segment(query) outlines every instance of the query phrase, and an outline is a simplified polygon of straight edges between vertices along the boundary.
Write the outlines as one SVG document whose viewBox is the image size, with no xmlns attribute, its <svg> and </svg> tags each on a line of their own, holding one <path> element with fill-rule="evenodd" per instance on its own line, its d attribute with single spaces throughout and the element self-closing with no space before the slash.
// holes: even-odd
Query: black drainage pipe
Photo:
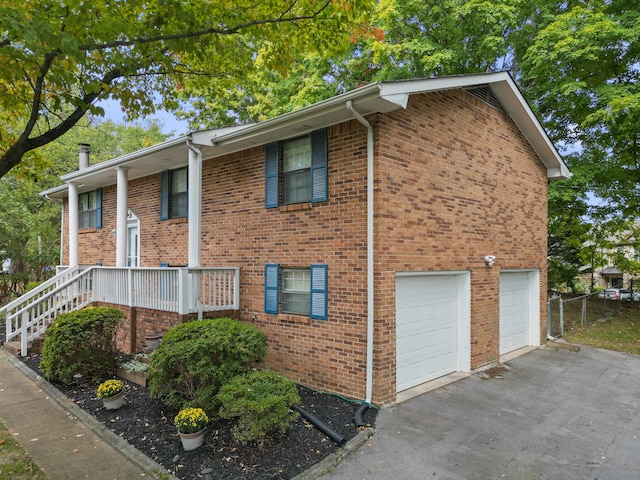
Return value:
<svg viewBox="0 0 640 480">
<path fill-rule="evenodd" d="M 346 439 L 336 432 L 332 430 L 326 425 L 318 419 L 311 414 L 307 412 L 297 405 L 295 405 L 292 407 L 319 430 L 327 436 L 339 446 L 344 447 L 346 443 Z"/>
<path fill-rule="evenodd" d="M 363 416 L 368 408 L 369 408 L 369 404 L 367 403 L 362 403 L 356 411 L 354 417 L 354 421 L 356 428 L 360 428 L 364 426 L 364 423 Z"/>
</svg>

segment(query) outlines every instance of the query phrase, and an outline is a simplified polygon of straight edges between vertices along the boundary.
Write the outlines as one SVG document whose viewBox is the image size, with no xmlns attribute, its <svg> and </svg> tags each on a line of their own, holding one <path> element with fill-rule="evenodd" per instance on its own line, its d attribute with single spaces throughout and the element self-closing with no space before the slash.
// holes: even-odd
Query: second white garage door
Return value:
<svg viewBox="0 0 640 480">
<path fill-rule="evenodd" d="M 520 348 L 539 343 L 535 341 L 535 337 L 532 333 L 535 329 L 539 316 L 539 308 L 537 304 L 538 282 L 539 275 L 537 271 L 512 272 L 500 272 L 500 354 L 504 354 Z M 535 312 L 538 312 L 537 319 Z"/>
<path fill-rule="evenodd" d="M 398 276 L 396 284 L 396 336 L 397 358 L 396 368 L 397 392 L 401 391 L 450 373 L 459 370 L 459 361 L 460 325 L 466 315 L 461 305 L 465 298 L 464 285 L 460 275 L 419 275 L 417 276 Z"/>
</svg>

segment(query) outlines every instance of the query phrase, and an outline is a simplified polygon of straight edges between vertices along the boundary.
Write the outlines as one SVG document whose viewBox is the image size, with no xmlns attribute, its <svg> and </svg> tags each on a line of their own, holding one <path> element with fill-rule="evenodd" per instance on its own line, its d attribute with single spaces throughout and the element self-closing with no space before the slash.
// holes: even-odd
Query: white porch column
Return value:
<svg viewBox="0 0 640 480">
<path fill-rule="evenodd" d="M 69 221 L 68 228 L 69 267 L 74 267 L 79 265 L 79 257 L 78 253 L 79 247 L 79 238 L 78 234 L 79 226 L 78 191 L 78 186 L 73 183 L 68 183 L 68 190 Z"/>
<path fill-rule="evenodd" d="M 202 181 L 202 156 L 201 151 L 188 142 L 189 154 L 188 179 L 188 267 L 201 267 L 201 215 Z"/>
<path fill-rule="evenodd" d="M 127 267 L 127 228 L 128 206 L 128 168 L 124 167 L 117 167 L 117 209 L 116 213 L 117 217 L 116 226 L 116 267 Z"/>
</svg>

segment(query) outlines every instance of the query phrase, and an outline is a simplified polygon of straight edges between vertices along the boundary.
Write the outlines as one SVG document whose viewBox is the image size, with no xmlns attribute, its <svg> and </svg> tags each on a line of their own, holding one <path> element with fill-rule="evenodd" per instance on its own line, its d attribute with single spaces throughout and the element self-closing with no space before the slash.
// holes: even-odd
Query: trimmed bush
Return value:
<svg viewBox="0 0 640 480">
<path fill-rule="evenodd" d="M 301 402 L 295 385 L 292 381 L 277 373 L 267 370 L 249 372 L 234 378 L 227 385 L 223 386 L 218 395 L 221 406 L 219 413 L 221 418 L 237 418 L 237 423 L 233 429 L 234 437 L 243 443 L 250 442 L 264 442 L 276 434 L 286 432 L 298 415 L 291 407 Z"/>
<path fill-rule="evenodd" d="M 164 335 L 160 347 L 149 356 L 148 385 L 151 395 L 162 400 L 166 404 L 179 408 L 191 406 L 201 408 L 208 412 L 215 412 L 218 408 L 216 395 L 221 387 L 234 377 L 249 370 L 251 363 L 263 361 L 267 350 L 267 339 L 265 334 L 255 326 L 227 318 L 215 319 L 195 320 L 176 326 Z"/>
<path fill-rule="evenodd" d="M 87 378 L 98 380 L 106 375 L 113 373 L 117 367 L 115 333 L 122 324 L 125 315 L 123 311 L 112 307 L 90 307 L 83 310 L 70 312 L 60 315 L 51 325 L 46 332 L 40 366 L 44 375 L 47 379 L 70 383 L 75 374 L 80 374 Z"/>
</svg>

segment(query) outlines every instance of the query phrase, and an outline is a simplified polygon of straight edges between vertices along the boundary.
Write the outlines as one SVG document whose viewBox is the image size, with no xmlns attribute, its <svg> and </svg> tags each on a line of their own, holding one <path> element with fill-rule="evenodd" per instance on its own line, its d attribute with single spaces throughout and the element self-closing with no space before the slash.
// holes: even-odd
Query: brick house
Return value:
<svg viewBox="0 0 640 480">
<path fill-rule="evenodd" d="M 130 316 L 128 337 L 120 340 L 128 352 L 141 349 L 145 333 L 164 333 L 170 326 L 202 313 L 204 290 L 219 281 L 189 274 L 215 268 L 231 272 L 223 283 L 235 302 L 219 305 L 205 316 L 230 315 L 254 323 L 268 334 L 270 346 L 266 364 L 305 385 L 382 405 L 396 401 L 396 393 L 459 370 L 465 373 L 499 360 L 500 355 L 527 346 L 535 346 L 546 338 L 547 181 L 571 175 L 509 75 L 506 72 L 371 84 L 266 122 L 197 132 L 62 176 L 64 184 L 43 194 L 64 204 L 61 264 L 72 266 L 93 266 L 91 301 L 121 305 Z M 179 297 L 185 291 L 199 291 L 195 307 L 168 312 L 161 306 L 174 287 Z M 118 290 L 120 280 L 109 280 L 107 287 L 97 274 L 122 272 L 120 279 L 132 278 L 144 270 L 160 280 Z M 132 289 L 155 289 L 155 301 L 137 304 Z"/>
</svg>

